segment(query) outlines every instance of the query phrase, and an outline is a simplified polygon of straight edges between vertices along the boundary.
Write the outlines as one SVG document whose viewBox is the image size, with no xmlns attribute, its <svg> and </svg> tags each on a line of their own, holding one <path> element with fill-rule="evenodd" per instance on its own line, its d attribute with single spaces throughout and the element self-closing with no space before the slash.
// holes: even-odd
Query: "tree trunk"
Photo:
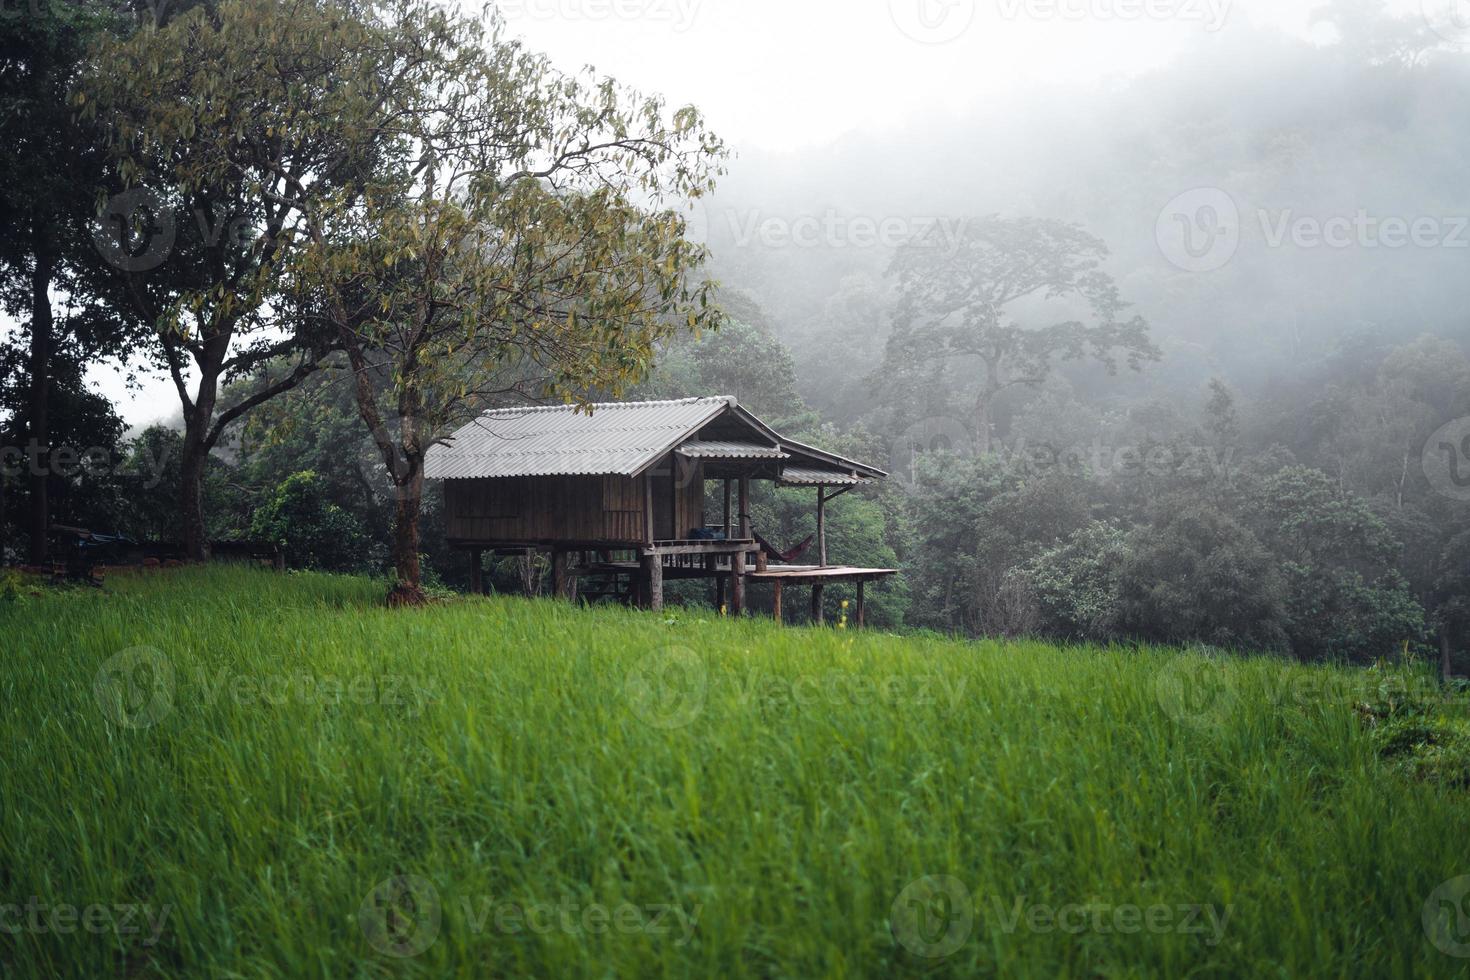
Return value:
<svg viewBox="0 0 1470 980">
<path fill-rule="evenodd" d="M 1440 631 L 1442 677 L 1445 682 L 1449 682 L 1453 677 L 1453 668 L 1451 650 L 1450 628 L 1448 624 L 1441 624 Z"/>
<path fill-rule="evenodd" d="M 420 558 L 420 527 L 422 484 L 422 460 L 409 459 L 408 463 L 410 470 L 406 484 L 397 486 L 393 540 L 393 557 L 397 580 L 389 595 L 389 604 L 394 606 L 419 605 L 426 601 L 422 586 Z"/>
<path fill-rule="evenodd" d="M 38 565 L 45 564 L 49 557 L 50 508 L 49 503 L 50 451 L 49 400 L 54 321 L 49 292 L 55 265 L 54 257 L 37 253 L 31 286 L 31 343 L 28 368 L 30 376 L 30 421 L 27 451 L 29 494 L 29 562 Z"/>
<path fill-rule="evenodd" d="M 975 406 L 976 450 L 977 454 L 983 456 L 991 452 L 993 444 L 993 430 L 992 405 L 1001 387 L 999 364 L 993 358 L 986 360 L 986 378 L 983 388 L 977 398 Z"/>
<path fill-rule="evenodd" d="M 183 551 L 185 560 L 202 562 L 209 560 L 209 548 L 203 509 L 203 489 L 204 473 L 208 452 L 202 445 L 202 441 L 186 432 L 182 453 L 180 485 L 180 525 Z"/>
<path fill-rule="evenodd" d="M 221 331 L 205 343 L 204 355 L 197 364 L 201 374 L 198 390 L 191 409 L 186 410 L 184 435 L 181 453 L 180 508 L 180 524 L 185 561 L 205 562 L 211 557 L 206 529 L 203 498 L 204 476 L 212 446 L 209 436 L 215 413 L 220 372 L 229 347 L 231 332 Z"/>
</svg>

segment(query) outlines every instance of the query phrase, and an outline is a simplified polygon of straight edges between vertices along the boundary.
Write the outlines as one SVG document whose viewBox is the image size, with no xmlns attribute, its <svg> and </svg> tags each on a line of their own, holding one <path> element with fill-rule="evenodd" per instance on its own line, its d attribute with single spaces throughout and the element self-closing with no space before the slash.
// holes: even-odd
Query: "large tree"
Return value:
<svg viewBox="0 0 1470 980">
<path fill-rule="evenodd" d="M 325 4 L 227 0 L 168 8 L 169 18 L 99 46 L 75 96 L 82 116 L 104 128 L 117 173 L 116 193 L 105 202 L 99 235 L 133 308 L 154 327 L 156 359 L 173 380 L 184 420 L 180 470 L 180 531 L 187 556 L 201 560 L 209 555 L 202 492 L 207 461 L 231 424 L 262 403 L 300 384 L 334 347 L 330 335 L 312 331 L 312 319 L 299 317 L 281 275 L 301 241 L 301 207 L 324 198 L 348 202 L 360 193 L 382 144 L 401 136 L 389 126 L 359 127 L 364 116 L 391 117 L 401 91 L 417 83 L 423 13 L 402 4 L 355 3 Z M 279 364 L 284 357 L 293 364 L 231 405 L 221 402 L 225 385 Z"/>
<path fill-rule="evenodd" d="M 297 252 L 292 270 L 299 302 L 328 325 L 349 359 L 359 414 L 395 491 L 393 602 L 421 601 L 419 520 L 426 452 L 441 437 L 490 405 L 521 396 L 586 401 L 592 392 L 617 395 L 648 372 L 657 341 L 678 329 L 716 326 L 719 314 L 709 302 L 711 284 L 694 275 L 706 254 L 684 238 L 683 204 L 710 189 L 726 153 L 693 108 L 675 110 L 606 81 L 559 74 L 542 59 L 501 38 L 498 24 L 453 17 L 425 6 L 422 15 L 431 26 L 416 79 L 391 106 L 358 115 L 365 141 L 376 127 L 397 137 L 378 156 L 358 195 L 349 200 L 293 196 L 308 244 Z"/>
<path fill-rule="evenodd" d="M 935 381 L 965 390 L 980 452 L 990 451 L 994 434 L 993 410 L 998 397 L 1012 387 L 1042 385 L 1060 361 L 1091 356 L 1113 372 L 1120 359 L 1135 369 L 1159 356 L 1140 317 L 1128 315 L 1113 279 L 1100 267 L 1108 252 L 1103 242 L 1072 224 L 1049 219 L 987 217 L 964 221 L 952 235 L 941 225 L 899 249 L 890 266 L 898 297 L 883 373 L 890 387 L 930 386 Z"/>
<path fill-rule="evenodd" d="M 418 583 L 416 518 L 422 454 L 441 429 L 481 405 L 505 372 L 541 367 L 537 394 L 573 395 L 593 386 L 612 390 L 647 367 L 651 345 L 676 310 L 695 326 L 711 319 L 705 288 L 687 288 L 684 276 L 703 253 L 683 240 L 679 215 L 661 205 L 706 191 L 724 151 L 691 108 L 668 114 L 659 100 L 638 98 L 608 82 L 562 75 L 481 23 L 422 0 L 221 0 L 105 50 L 83 93 L 84 104 L 110 124 L 125 179 L 157 188 L 163 206 L 185 214 L 163 274 L 133 272 L 137 300 L 159 325 L 160 343 L 184 408 L 184 525 L 190 554 L 204 555 L 199 490 L 204 461 L 230 421 L 310 374 L 330 347 L 346 349 L 362 415 L 400 492 L 398 568 L 410 596 Z M 303 352 L 297 366 L 237 405 L 218 408 L 220 384 L 293 350 Z M 185 358 L 198 378 L 194 394 L 186 386 Z"/>
<path fill-rule="evenodd" d="M 124 32 L 132 22 L 111 5 L 90 0 L 30 4 L 26 10 L 8 10 L 0 19 L 0 168 L 6 176 L 0 184 L 0 296 L 6 310 L 24 323 L 26 347 L 23 367 L 27 390 L 23 405 L 15 405 L 27 425 L 20 435 L 26 463 L 28 557 L 35 564 L 47 560 L 55 429 L 72 429 L 70 418 L 53 419 L 55 404 L 67 402 L 54 381 L 58 356 L 74 361 L 124 353 L 129 342 L 129 320 L 88 300 L 101 261 L 92 244 L 87 224 L 92 195 L 106 165 L 97 128 L 76 116 L 71 105 L 71 87 L 84 67 L 90 43 L 107 32 Z M 72 301 L 58 317 L 56 294 L 70 295 Z"/>
</svg>

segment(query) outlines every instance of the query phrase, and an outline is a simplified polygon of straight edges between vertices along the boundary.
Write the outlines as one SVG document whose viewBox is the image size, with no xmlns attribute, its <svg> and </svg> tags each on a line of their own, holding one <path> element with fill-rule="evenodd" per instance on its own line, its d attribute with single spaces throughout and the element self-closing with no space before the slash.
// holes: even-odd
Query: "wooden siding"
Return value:
<svg viewBox="0 0 1470 980">
<path fill-rule="evenodd" d="M 636 543 L 645 540 L 645 477 L 585 476 L 577 477 L 531 477 L 444 481 L 447 534 L 451 540 L 500 544 L 572 542 Z M 682 461 L 677 468 L 678 482 L 668 465 L 650 472 L 654 489 L 656 539 L 682 538 L 693 528 L 703 526 L 704 497 L 702 465 Z"/>
<path fill-rule="evenodd" d="M 704 527 L 704 462 L 672 456 L 650 472 L 653 480 L 653 497 L 655 538 L 659 540 L 675 540 L 687 538 L 691 530 Z"/>
</svg>

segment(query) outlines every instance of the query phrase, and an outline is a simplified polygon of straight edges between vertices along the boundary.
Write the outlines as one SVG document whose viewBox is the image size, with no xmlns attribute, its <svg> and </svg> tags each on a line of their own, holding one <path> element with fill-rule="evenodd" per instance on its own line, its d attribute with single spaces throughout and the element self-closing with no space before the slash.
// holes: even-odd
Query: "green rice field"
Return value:
<svg viewBox="0 0 1470 980">
<path fill-rule="evenodd" d="M 212 567 L 113 577 L 105 590 L 21 591 L 0 605 L 0 716 L 5 762 L 0 781 L 0 976 L 423 977 L 1005 976 L 1012 977 L 1470 976 L 1470 792 L 1398 715 L 1405 704 L 1451 733 L 1462 720 L 1424 674 L 1301 666 L 1271 659 L 794 629 L 678 608 L 658 614 L 505 598 L 453 600 L 410 612 L 383 609 L 381 581 Z M 1407 732 L 1396 756 L 1382 733 Z"/>
</svg>

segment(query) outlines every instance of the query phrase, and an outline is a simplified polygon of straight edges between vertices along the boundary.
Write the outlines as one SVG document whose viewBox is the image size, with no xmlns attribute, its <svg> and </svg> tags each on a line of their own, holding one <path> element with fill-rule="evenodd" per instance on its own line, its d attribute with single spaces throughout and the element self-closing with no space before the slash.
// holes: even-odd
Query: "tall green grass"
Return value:
<svg viewBox="0 0 1470 980">
<path fill-rule="evenodd" d="M 381 585 L 361 580 L 210 567 L 113 580 L 106 594 L 64 593 L 0 606 L 0 716 L 6 755 L 0 782 L 0 906 L 0 973 L 22 976 L 802 976 L 864 974 L 1054 976 L 1446 976 L 1470 972 L 1426 933 L 1423 910 L 1438 886 L 1470 872 L 1470 800 L 1463 791 L 1405 779 L 1381 763 L 1354 707 L 1366 676 L 1255 659 L 1206 661 L 1173 653 L 907 639 L 837 630 L 788 630 L 676 610 L 663 616 L 507 599 L 467 600 L 409 612 L 380 609 Z M 65 935 L 26 903 L 110 909 Z"/>
</svg>

